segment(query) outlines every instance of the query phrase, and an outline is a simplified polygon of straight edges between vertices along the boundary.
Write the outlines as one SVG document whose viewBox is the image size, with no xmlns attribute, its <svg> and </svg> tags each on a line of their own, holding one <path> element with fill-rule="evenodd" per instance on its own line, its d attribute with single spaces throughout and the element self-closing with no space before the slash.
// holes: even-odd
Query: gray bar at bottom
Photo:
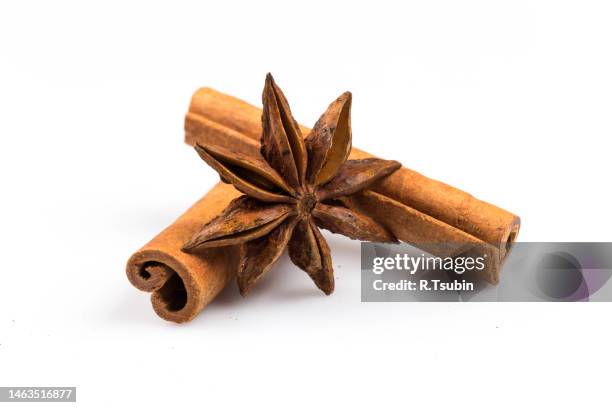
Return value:
<svg viewBox="0 0 612 408">
<path fill-rule="evenodd" d="M 76 387 L 0 387 L 0 402 L 76 402 Z"/>
</svg>

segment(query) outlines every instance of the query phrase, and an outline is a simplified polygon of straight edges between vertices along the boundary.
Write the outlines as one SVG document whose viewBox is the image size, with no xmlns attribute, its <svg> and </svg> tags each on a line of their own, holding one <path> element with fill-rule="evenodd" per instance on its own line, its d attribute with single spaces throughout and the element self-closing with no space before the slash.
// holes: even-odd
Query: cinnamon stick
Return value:
<svg viewBox="0 0 612 408">
<path fill-rule="evenodd" d="M 234 276 L 237 248 L 209 248 L 197 256 L 183 252 L 181 248 L 203 224 L 221 213 L 230 201 L 241 194 L 230 185 L 219 183 L 173 223 L 130 257 L 126 269 L 128 280 L 138 289 L 152 293 L 151 300 L 153 308 L 158 315 L 164 319 L 179 323 L 191 320 L 217 295 Z"/>
<path fill-rule="evenodd" d="M 374 186 L 371 190 L 352 196 L 345 204 L 358 207 L 383 224 L 400 239 L 440 256 L 455 255 L 476 248 L 489 255 L 489 263 L 484 278 L 495 285 L 499 280 L 500 267 L 518 233 L 520 225 L 519 217 L 494 205 L 478 199 L 467 193 L 439 181 L 428 178 L 415 171 L 404 167 Z M 201 88 L 193 96 L 185 122 L 185 142 L 190 145 L 211 140 L 237 152 L 258 149 L 258 141 L 261 135 L 261 110 L 244 101 L 208 88 Z M 349 159 L 372 157 L 369 153 L 353 148 Z M 307 135 L 310 129 L 301 126 L 302 134 Z"/>
</svg>

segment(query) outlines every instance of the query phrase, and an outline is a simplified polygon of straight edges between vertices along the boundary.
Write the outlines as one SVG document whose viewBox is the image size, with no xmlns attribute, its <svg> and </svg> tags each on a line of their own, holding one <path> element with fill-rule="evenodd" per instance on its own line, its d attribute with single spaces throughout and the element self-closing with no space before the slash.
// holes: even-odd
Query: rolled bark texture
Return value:
<svg viewBox="0 0 612 408">
<path fill-rule="evenodd" d="M 356 194 L 345 200 L 345 205 L 357 207 L 384 225 L 401 240 L 414 245 L 439 256 L 456 256 L 476 250 L 487 255 L 487 267 L 482 276 L 490 283 L 498 284 L 501 266 L 519 232 L 520 220 L 518 216 L 442 182 L 431 179 L 403 166 L 402 168 L 374 185 L 370 190 Z M 185 123 L 185 142 L 192 146 L 199 142 L 212 142 L 237 151 L 247 152 L 258 148 L 262 130 L 260 109 L 244 101 L 209 88 L 201 88 L 193 95 Z M 374 157 L 369 153 L 353 148 L 349 159 Z M 311 129 L 301 126 L 302 136 L 306 136 Z"/>
<path fill-rule="evenodd" d="M 129 281 L 138 289 L 151 293 L 151 300 L 154 311 L 165 320 L 180 323 L 193 319 L 225 286 L 235 275 L 238 248 L 233 247 L 209 249 L 197 255 L 190 255 L 181 250 L 182 246 L 207 222 L 219 214 L 232 200 L 241 194 L 230 185 L 219 183 L 173 223 L 131 256 L 127 263 L 126 271 Z"/>
</svg>

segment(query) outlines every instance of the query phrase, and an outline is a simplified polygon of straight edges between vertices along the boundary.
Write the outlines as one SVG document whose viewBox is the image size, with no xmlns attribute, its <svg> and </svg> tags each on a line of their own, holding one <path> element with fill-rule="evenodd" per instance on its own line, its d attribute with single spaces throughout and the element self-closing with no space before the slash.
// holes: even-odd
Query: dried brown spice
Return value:
<svg viewBox="0 0 612 408">
<path fill-rule="evenodd" d="M 346 208 L 339 199 L 362 190 L 401 167 L 399 162 L 372 158 L 357 160 L 347 160 L 351 147 L 351 125 L 350 120 L 351 94 L 347 91 L 330 104 L 307 137 L 303 138 L 299 126 L 293 117 L 283 92 L 268 73 L 263 93 L 261 150 L 234 152 L 214 143 L 198 144 L 194 147 L 202 159 L 218 172 L 223 181 L 231 184 L 245 195 L 233 200 L 223 213 L 203 226 L 183 247 L 183 251 L 191 253 L 207 248 L 242 244 L 240 265 L 237 276 L 240 293 L 245 295 L 260 278 L 269 270 L 288 246 L 291 261 L 309 274 L 319 289 L 328 294 L 333 292 L 334 282 L 330 248 L 318 228 L 324 228 L 354 239 L 378 242 L 397 242 L 396 237 L 373 219 L 353 208 Z"/>
</svg>

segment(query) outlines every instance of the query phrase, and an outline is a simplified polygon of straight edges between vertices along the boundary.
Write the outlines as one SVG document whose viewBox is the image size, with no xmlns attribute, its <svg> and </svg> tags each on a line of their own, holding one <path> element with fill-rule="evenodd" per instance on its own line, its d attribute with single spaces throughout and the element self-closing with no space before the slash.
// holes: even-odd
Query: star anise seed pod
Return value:
<svg viewBox="0 0 612 408">
<path fill-rule="evenodd" d="M 242 244 L 241 257 L 237 280 L 241 295 L 245 295 L 278 259 L 288 245 L 290 259 L 308 274 L 318 287 L 327 295 L 334 290 L 333 269 L 329 247 L 318 226 L 354 239 L 378 242 L 397 242 L 396 238 L 382 226 L 366 215 L 345 207 L 339 199 L 368 187 L 373 182 L 392 173 L 401 166 L 398 162 L 372 158 L 357 160 L 347 160 L 351 147 L 351 125 L 350 120 L 351 94 L 346 92 L 332 102 L 305 140 L 301 134 L 300 127 L 294 119 L 284 94 L 268 73 L 263 93 L 262 135 L 260 151 L 236 152 L 212 143 L 196 145 L 196 150 L 202 159 L 220 174 L 221 179 L 245 194 L 231 202 L 223 213 L 208 223 L 184 246 L 183 250 L 190 253 L 207 248 Z"/>
</svg>

